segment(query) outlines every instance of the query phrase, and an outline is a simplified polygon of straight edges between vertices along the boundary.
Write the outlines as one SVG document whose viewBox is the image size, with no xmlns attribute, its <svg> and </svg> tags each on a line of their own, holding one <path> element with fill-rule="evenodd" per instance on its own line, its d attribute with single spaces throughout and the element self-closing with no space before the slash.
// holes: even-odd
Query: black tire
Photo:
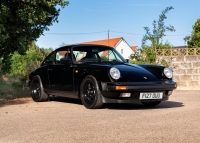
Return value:
<svg viewBox="0 0 200 143">
<path fill-rule="evenodd" d="M 143 102 L 142 101 L 143 105 L 151 107 L 155 106 L 161 103 L 161 101 L 155 101 L 151 102 Z"/>
<path fill-rule="evenodd" d="M 94 76 L 90 75 L 89 75 L 85 77 L 82 82 L 80 88 L 80 96 L 82 103 L 86 108 L 91 109 L 97 109 L 102 107 L 103 105 L 101 92 L 100 92 L 98 84 Z"/>
<path fill-rule="evenodd" d="M 31 82 L 30 86 L 32 99 L 36 102 L 39 102 L 48 101 L 49 97 L 44 91 L 42 83 L 40 78 L 37 74 L 37 76 L 34 76 Z"/>
</svg>

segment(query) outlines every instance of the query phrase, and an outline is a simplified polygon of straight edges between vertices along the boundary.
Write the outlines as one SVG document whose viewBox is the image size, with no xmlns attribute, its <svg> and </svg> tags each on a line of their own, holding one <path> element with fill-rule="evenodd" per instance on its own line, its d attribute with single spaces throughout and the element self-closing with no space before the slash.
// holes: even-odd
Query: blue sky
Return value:
<svg viewBox="0 0 200 143">
<path fill-rule="evenodd" d="M 110 38 L 123 37 L 127 42 L 131 46 L 136 46 L 141 47 L 141 41 L 144 34 L 145 34 L 144 27 L 149 27 L 152 31 L 152 24 L 153 20 L 158 20 L 160 14 L 166 7 L 173 6 L 174 9 L 169 11 L 166 15 L 165 25 L 168 26 L 169 24 L 175 27 L 176 31 L 174 32 L 165 32 L 166 36 L 163 38 L 163 42 L 169 41 L 173 46 L 181 46 L 185 45 L 183 38 L 188 35 L 190 35 L 192 31 L 192 27 L 196 21 L 196 20 L 200 18 L 200 0 L 123 0 L 125 1 L 117 0 L 69 0 L 69 5 L 61 10 L 58 23 L 53 23 L 53 25 L 49 27 L 49 31 L 45 31 L 43 36 L 41 36 L 38 38 L 36 43 L 39 47 L 50 48 L 50 47 L 54 49 L 60 47 L 63 43 L 68 44 L 72 44 L 82 42 L 92 41 L 96 40 L 107 39 L 108 35 L 108 30 L 110 30 Z"/>
</svg>

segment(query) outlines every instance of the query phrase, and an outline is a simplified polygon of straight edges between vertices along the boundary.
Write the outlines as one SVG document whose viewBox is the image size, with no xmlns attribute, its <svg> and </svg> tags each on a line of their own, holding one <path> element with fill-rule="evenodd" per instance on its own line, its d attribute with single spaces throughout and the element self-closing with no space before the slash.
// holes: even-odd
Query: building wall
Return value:
<svg viewBox="0 0 200 143">
<path fill-rule="evenodd" d="M 159 57 L 160 59 L 164 59 L 166 60 L 172 58 L 172 61 L 170 66 L 173 70 L 174 74 L 174 81 L 178 83 L 178 89 L 185 90 L 200 90 L 200 55 L 195 55 L 191 56 L 180 56 L 170 57 L 162 56 L 164 57 Z"/>
<path fill-rule="evenodd" d="M 129 59 L 130 56 L 133 52 L 129 45 L 123 40 L 119 41 L 121 42 L 114 48 L 126 59 Z M 122 52 L 124 53 L 121 53 Z"/>
</svg>

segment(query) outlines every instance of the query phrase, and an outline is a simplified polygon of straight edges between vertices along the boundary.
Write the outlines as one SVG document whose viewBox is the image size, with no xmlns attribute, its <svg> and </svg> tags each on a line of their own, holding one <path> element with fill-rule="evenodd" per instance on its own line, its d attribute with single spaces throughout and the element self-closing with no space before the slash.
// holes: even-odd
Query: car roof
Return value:
<svg viewBox="0 0 200 143">
<path fill-rule="evenodd" d="M 104 45 L 92 44 L 71 44 L 73 45 L 68 45 L 61 47 L 60 47 L 55 50 L 59 50 L 67 48 L 78 47 L 82 47 L 80 46 L 85 47 L 95 47 L 93 46 L 98 47 L 105 47 L 115 49 L 112 47 Z"/>
</svg>

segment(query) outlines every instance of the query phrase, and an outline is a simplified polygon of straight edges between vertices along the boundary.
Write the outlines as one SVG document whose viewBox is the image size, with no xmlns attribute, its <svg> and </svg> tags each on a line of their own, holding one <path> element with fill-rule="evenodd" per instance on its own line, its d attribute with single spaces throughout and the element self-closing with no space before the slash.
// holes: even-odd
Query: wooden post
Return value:
<svg viewBox="0 0 200 143">
<path fill-rule="evenodd" d="M 108 31 L 108 47 L 109 45 L 109 29 Z"/>
<path fill-rule="evenodd" d="M 188 56 L 188 48 L 186 48 L 186 56 Z"/>
<path fill-rule="evenodd" d="M 170 56 L 172 56 L 172 49 L 170 49 Z"/>
</svg>

